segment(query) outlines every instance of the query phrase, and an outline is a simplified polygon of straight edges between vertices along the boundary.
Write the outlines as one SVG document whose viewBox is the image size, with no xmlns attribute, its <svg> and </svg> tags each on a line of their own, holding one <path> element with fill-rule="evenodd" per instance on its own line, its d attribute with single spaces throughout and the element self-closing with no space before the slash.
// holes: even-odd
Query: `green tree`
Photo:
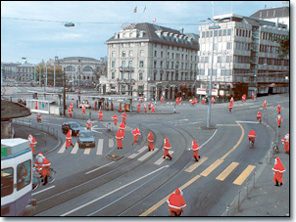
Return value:
<svg viewBox="0 0 296 222">
<path fill-rule="evenodd" d="M 279 43 L 280 46 L 277 52 L 278 52 L 279 58 L 283 58 L 287 56 L 289 56 L 290 48 L 289 49 L 290 45 L 289 36 L 288 34 L 287 36 L 275 37 L 272 38 L 272 41 Z"/>
</svg>

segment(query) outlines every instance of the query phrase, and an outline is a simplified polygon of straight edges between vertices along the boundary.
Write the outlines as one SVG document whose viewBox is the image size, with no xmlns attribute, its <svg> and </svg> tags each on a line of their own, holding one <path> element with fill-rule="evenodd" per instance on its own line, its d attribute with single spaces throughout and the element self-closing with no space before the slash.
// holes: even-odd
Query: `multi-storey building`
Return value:
<svg viewBox="0 0 296 222">
<path fill-rule="evenodd" d="M 26 82 L 34 80 L 35 76 L 35 65 L 25 62 L 26 63 L 17 66 L 17 81 L 22 81 Z"/>
<path fill-rule="evenodd" d="M 238 98 L 243 94 L 251 95 L 252 91 L 258 93 L 279 92 L 287 92 L 289 84 L 288 78 L 289 72 L 289 58 L 279 59 L 277 52 L 279 48 L 279 44 L 271 39 L 274 37 L 279 37 L 289 35 L 286 25 L 276 23 L 242 16 L 233 14 L 214 16 L 215 24 L 207 24 L 199 26 L 200 34 L 199 71 L 200 74 L 198 78 L 202 88 L 207 88 L 210 78 L 210 73 L 213 68 L 212 80 L 215 88 L 219 89 L 219 96 L 234 94 Z M 212 53 L 214 53 L 212 62 Z"/>
<path fill-rule="evenodd" d="M 198 67 L 198 35 L 192 34 L 183 34 L 183 30 L 181 27 L 180 31 L 148 23 L 140 23 L 136 24 L 130 24 L 118 33 L 115 33 L 113 37 L 106 41 L 108 47 L 107 92 L 112 91 L 122 95 L 143 96 L 149 99 L 158 99 L 162 96 L 167 99 L 173 99 L 179 96 L 188 97 L 194 94 L 196 85 L 195 85 Z"/>
<path fill-rule="evenodd" d="M 11 63 L 6 62 L 2 62 L 4 63 L 1 63 L 1 65 L 3 73 L 3 77 L 4 81 L 6 79 L 16 79 L 17 73 L 17 66 L 18 66 L 22 63 L 15 63 L 9 62 Z"/>
<path fill-rule="evenodd" d="M 279 7 L 275 8 L 266 8 L 258 11 L 250 16 L 251 18 L 255 18 L 273 22 L 279 23 L 287 25 L 288 30 L 289 28 L 289 7 Z"/>
<path fill-rule="evenodd" d="M 91 84 L 97 82 L 99 78 L 102 73 L 100 72 L 100 68 L 104 62 L 102 59 L 100 61 L 92 58 L 82 57 L 65 57 L 67 58 L 60 59 L 56 59 L 58 64 L 59 65 L 65 70 L 66 78 L 68 81 L 76 84 L 80 83 L 81 84 Z"/>
</svg>

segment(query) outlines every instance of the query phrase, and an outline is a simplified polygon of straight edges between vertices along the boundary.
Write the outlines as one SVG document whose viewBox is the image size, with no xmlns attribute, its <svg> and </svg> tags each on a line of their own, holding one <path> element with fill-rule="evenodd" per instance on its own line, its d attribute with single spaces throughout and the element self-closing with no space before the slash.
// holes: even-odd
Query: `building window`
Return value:
<svg viewBox="0 0 296 222">
<path fill-rule="evenodd" d="M 161 50 L 161 58 L 163 58 L 163 52 Z"/>
<path fill-rule="evenodd" d="M 115 51 L 112 51 L 112 57 L 115 57 Z"/>
<path fill-rule="evenodd" d="M 157 51 L 154 52 L 154 57 L 157 57 Z"/>
<path fill-rule="evenodd" d="M 160 65 L 161 70 L 163 67 L 163 62 L 161 60 Z"/>
<path fill-rule="evenodd" d="M 139 74 L 139 80 L 143 80 L 143 73 L 141 71 Z"/>
<path fill-rule="evenodd" d="M 115 79 L 115 73 L 113 71 L 112 74 L 111 78 L 114 79 Z"/>
<path fill-rule="evenodd" d="M 132 67 L 132 60 L 129 60 L 129 62 L 128 66 L 131 67 Z"/>
<path fill-rule="evenodd" d="M 227 49 L 231 50 L 232 48 L 232 42 L 227 42 Z"/>
<path fill-rule="evenodd" d="M 125 94 L 126 92 L 126 87 L 127 86 L 123 85 L 122 84 L 121 89 L 122 94 Z"/>
<path fill-rule="evenodd" d="M 126 64 L 126 62 L 124 61 L 122 61 L 122 67 L 125 68 Z"/>
<path fill-rule="evenodd" d="M 140 61 L 139 63 L 139 67 L 142 67 L 140 68 L 144 67 L 144 61 Z"/>
<path fill-rule="evenodd" d="M 140 52 L 140 57 L 144 57 L 144 51 L 142 49 Z"/>
<path fill-rule="evenodd" d="M 115 61 L 112 61 L 112 68 L 116 67 L 115 66 Z"/>
<path fill-rule="evenodd" d="M 144 91 L 144 87 L 142 86 L 138 86 L 138 93 L 139 95 L 143 95 Z"/>
<path fill-rule="evenodd" d="M 121 74 L 121 78 L 122 80 L 125 79 L 125 73 L 123 71 Z"/>
<path fill-rule="evenodd" d="M 157 61 L 154 61 L 154 69 L 156 69 Z"/>
<path fill-rule="evenodd" d="M 124 51 L 122 51 L 122 57 L 126 57 L 126 52 Z"/>
<path fill-rule="evenodd" d="M 132 57 L 133 55 L 133 51 L 131 49 L 129 52 L 129 57 Z"/>
<path fill-rule="evenodd" d="M 172 53 L 172 59 L 174 59 L 174 53 Z"/>
<path fill-rule="evenodd" d="M 73 66 L 67 66 L 66 69 L 66 71 L 75 71 L 75 67 Z M 21 70 L 20 69 L 20 71 L 21 71 Z"/>
<path fill-rule="evenodd" d="M 14 177 L 13 168 L 4 168 L 6 169 L 1 169 L 1 198 L 9 195 L 13 193 L 14 185 Z"/>
</svg>

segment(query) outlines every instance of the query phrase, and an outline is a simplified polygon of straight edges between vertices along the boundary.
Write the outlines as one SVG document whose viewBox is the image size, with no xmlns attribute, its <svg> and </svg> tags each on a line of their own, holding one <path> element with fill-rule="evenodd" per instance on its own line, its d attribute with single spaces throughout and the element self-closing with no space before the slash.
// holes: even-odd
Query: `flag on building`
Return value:
<svg viewBox="0 0 296 222">
<path fill-rule="evenodd" d="M 137 13 L 137 5 L 134 10 L 134 13 Z"/>
<path fill-rule="evenodd" d="M 143 11 L 144 14 L 146 10 L 146 9 L 146 5 Z"/>
</svg>

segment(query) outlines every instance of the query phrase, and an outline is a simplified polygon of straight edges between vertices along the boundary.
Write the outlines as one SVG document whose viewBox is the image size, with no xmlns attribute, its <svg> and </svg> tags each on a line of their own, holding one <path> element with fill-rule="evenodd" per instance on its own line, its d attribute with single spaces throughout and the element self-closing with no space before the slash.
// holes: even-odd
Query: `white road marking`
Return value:
<svg viewBox="0 0 296 222">
<path fill-rule="evenodd" d="M 159 165 L 160 165 L 167 159 L 163 159 L 163 154 L 158 160 L 154 162 L 154 164 Z M 169 151 L 169 154 L 173 154 L 175 152 L 173 151 Z"/>
<path fill-rule="evenodd" d="M 79 147 L 78 143 L 75 143 L 75 144 L 71 151 L 71 154 L 76 154 L 79 149 Z"/>
<path fill-rule="evenodd" d="M 114 140 L 113 139 L 109 139 L 109 148 L 113 148 L 114 144 Z"/>
<path fill-rule="evenodd" d="M 97 147 L 97 150 L 96 155 L 102 155 L 103 151 L 103 139 L 99 139 Z"/>
<path fill-rule="evenodd" d="M 128 157 L 128 158 L 133 159 L 140 154 L 145 151 L 148 147 L 149 146 L 145 146 L 143 147 L 136 152 L 138 153 L 134 153 L 129 156 Z"/>
<path fill-rule="evenodd" d="M 149 152 L 148 152 L 141 157 L 137 159 L 139 160 L 137 161 L 143 161 L 152 155 L 153 155 L 153 153 L 155 152 L 151 151 Z M 157 149 L 159 148 L 155 148 L 155 151 L 159 150 Z"/>
<path fill-rule="evenodd" d="M 91 148 L 85 148 L 84 153 L 84 154 L 89 155 L 91 150 Z"/>
<path fill-rule="evenodd" d="M 59 153 L 64 153 L 66 149 L 65 147 L 66 143 L 66 141 L 62 146 L 58 152 Z"/>
<path fill-rule="evenodd" d="M 204 143 L 200 146 L 200 148 L 207 144 L 215 135 L 217 131 L 217 129 L 216 129 L 213 135 Z"/>
<path fill-rule="evenodd" d="M 93 129 L 90 131 L 94 131 L 94 132 L 102 134 L 102 132 L 99 132 Z"/>
<path fill-rule="evenodd" d="M 259 124 L 259 122 L 255 121 L 236 121 L 242 123 L 246 123 Z"/>
<path fill-rule="evenodd" d="M 43 192 L 53 188 L 56 187 L 54 185 L 52 186 L 39 191 L 32 193 L 32 196 L 36 195 Z"/>
<path fill-rule="evenodd" d="M 111 162 L 109 163 L 108 163 L 104 165 L 92 170 L 85 173 L 86 174 L 88 174 L 100 169 L 105 167 L 114 163 L 115 162 Z"/>
<path fill-rule="evenodd" d="M 73 209 L 59 216 L 66 216 L 74 212 L 83 208 L 100 200 L 122 189 L 145 178 L 165 168 L 169 167 L 169 165 L 165 165 L 167 166 L 160 167 L 160 168 L 149 173 L 139 178 L 124 185 L 101 196 L 92 200 Z"/>
</svg>

